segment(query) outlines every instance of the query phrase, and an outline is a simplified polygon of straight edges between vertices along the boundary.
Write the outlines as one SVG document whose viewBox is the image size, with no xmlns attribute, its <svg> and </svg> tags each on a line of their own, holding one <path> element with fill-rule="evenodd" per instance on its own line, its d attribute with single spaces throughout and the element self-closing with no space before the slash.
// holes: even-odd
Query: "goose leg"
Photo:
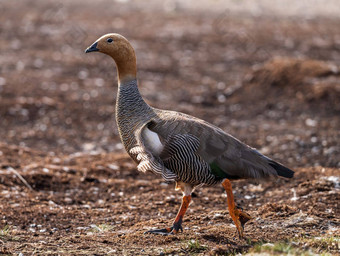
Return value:
<svg viewBox="0 0 340 256">
<path fill-rule="evenodd" d="M 244 224 L 251 219 L 251 216 L 246 213 L 241 209 L 236 207 L 232 190 L 231 182 L 227 179 L 226 179 L 221 183 L 224 188 L 227 194 L 227 198 L 229 213 L 235 224 L 240 238 L 244 237 L 243 236 Z"/>
<path fill-rule="evenodd" d="M 173 223 L 172 227 L 168 228 L 151 230 L 144 232 L 147 233 L 157 234 L 164 235 L 175 234 L 179 232 L 179 230 L 183 231 L 182 225 L 181 225 L 183 221 L 183 218 L 186 212 L 191 201 L 191 195 L 184 195 L 182 199 L 182 203 L 178 213 Z"/>
</svg>

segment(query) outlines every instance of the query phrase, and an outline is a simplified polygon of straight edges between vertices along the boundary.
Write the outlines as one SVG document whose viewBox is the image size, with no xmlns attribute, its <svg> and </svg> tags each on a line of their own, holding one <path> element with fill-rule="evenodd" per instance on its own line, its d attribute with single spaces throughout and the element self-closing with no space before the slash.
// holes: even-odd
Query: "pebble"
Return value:
<svg viewBox="0 0 340 256">
<path fill-rule="evenodd" d="M 308 117 L 305 121 L 305 124 L 310 127 L 315 127 L 317 125 L 317 121 L 309 118 Z"/>
<path fill-rule="evenodd" d="M 66 197 L 65 199 L 64 197 L 64 202 L 67 203 L 71 204 L 73 201 L 71 198 Z"/>
<path fill-rule="evenodd" d="M 119 166 L 116 164 L 108 164 L 107 167 L 113 170 L 119 170 Z"/>
</svg>

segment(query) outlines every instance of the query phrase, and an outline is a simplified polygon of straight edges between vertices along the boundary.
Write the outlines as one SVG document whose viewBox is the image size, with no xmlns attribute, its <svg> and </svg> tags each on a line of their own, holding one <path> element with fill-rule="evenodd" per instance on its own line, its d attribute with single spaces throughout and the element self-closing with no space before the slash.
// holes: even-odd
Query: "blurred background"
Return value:
<svg viewBox="0 0 340 256">
<path fill-rule="evenodd" d="M 263 152 L 292 166 L 320 166 L 339 167 L 340 88 L 339 66 L 340 62 L 340 4 L 338 0 L 318 1 L 251 1 L 219 0 L 153 1 L 126 0 L 76 1 L 14 0 L 0 2 L 0 118 L 1 122 L 0 141 L 49 152 L 70 153 L 79 152 L 122 152 L 114 119 L 117 77 L 114 63 L 109 57 L 98 54 L 84 54 L 84 49 L 103 34 L 111 32 L 121 33 L 130 40 L 137 53 L 139 83 L 142 94 L 152 106 L 180 111 L 197 116 L 211 122 Z"/>
<path fill-rule="evenodd" d="M 281 1 L 259 0 L 168 0 L 164 1 L 120 0 L 0 0 L 0 255 L 225 255 L 264 251 L 286 255 L 334 255 L 339 252 L 340 209 L 339 205 L 340 131 L 340 0 L 289 0 Z M 120 33 L 129 39 L 136 51 L 140 91 L 148 103 L 155 107 L 184 112 L 209 121 L 253 147 L 296 171 L 294 178 L 265 181 L 244 180 L 232 181 L 236 203 L 254 218 L 246 225 L 244 241 L 238 238 L 226 207 L 226 196 L 221 186 L 198 188 L 186 215 L 183 233 L 166 237 L 143 235 L 144 231 L 169 225 L 175 216 L 181 200 L 181 194 L 153 173 L 139 173 L 120 142 L 114 117 L 117 86 L 116 68 L 111 58 L 102 54 L 85 54 L 84 50 L 102 35 L 111 32 Z"/>
</svg>

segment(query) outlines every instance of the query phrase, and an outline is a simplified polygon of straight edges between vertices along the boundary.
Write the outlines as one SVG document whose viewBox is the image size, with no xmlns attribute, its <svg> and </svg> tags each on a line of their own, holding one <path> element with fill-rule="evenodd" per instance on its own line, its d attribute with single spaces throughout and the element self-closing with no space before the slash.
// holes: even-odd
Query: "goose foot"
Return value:
<svg viewBox="0 0 340 256">
<path fill-rule="evenodd" d="M 251 218 L 251 216 L 245 212 L 244 212 L 240 209 L 235 208 L 234 211 L 234 216 L 232 216 L 232 218 L 236 226 L 239 237 L 239 238 L 243 238 L 244 237 L 243 235 L 244 227 L 245 223 L 249 221 Z"/>
<path fill-rule="evenodd" d="M 235 203 L 231 185 L 230 180 L 226 179 L 221 183 L 224 188 L 227 194 L 227 199 L 229 212 L 232 219 L 236 226 L 238 234 L 240 238 L 243 238 L 244 224 L 247 222 L 251 219 L 250 215 L 244 212 L 242 208 L 236 206 Z"/>
<path fill-rule="evenodd" d="M 183 227 L 182 229 L 181 223 L 174 223 L 172 227 L 168 228 L 161 229 L 157 229 L 151 230 L 144 232 L 144 234 L 154 234 L 166 236 L 167 235 L 173 235 L 179 233 L 179 231 L 183 232 Z"/>
<path fill-rule="evenodd" d="M 191 200 L 191 195 L 186 196 L 184 195 L 182 199 L 182 203 L 178 213 L 176 217 L 172 227 L 163 229 L 158 229 L 146 231 L 144 234 L 150 233 L 152 234 L 167 235 L 171 235 L 179 233 L 179 231 L 183 231 L 182 225 L 183 219 L 185 212 L 186 212 Z"/>
</svg>

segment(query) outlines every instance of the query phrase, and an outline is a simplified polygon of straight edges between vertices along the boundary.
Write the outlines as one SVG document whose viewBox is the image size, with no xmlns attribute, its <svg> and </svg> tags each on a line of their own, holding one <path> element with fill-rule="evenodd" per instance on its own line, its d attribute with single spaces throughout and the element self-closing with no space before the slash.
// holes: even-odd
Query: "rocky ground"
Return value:
<svg viewBox="0 0 340 256">
<path fill-rule="evenodd" d="M 339 204 L 340 136 L 340 41 L 339 20 L 333 17 L 309 17 L 264 15 L 260 16 L 226 9 L 207 11 L 181 8 L 180 4 L 169 1 L 163 6 L 149 7 L 129 1 L 68 2 L 40 1 L 0 1 L 0 121 L 0 254 L 47 255 L 222 255 L 248 253 L 311 255 L 315 254 L 332 255 L 340 254 L 340 208 Z M 271 157 L 295 170 L 297 175 L 291 180 L 282 179 L 262 181 L 242 180 L 233 182 L 235 196 L 238 204 L 254 218 L 245 227 L 245 239 L 239 239 L 226 207 L 226 196 L 221 186 L 200 188 L 196 191 L 183 224 L 184 233 L 166 237 L 142 234 L 149 228 L 170 226 L 180 205 L 181 194 L 174 190 L 174 184 L 166 184 L 156 175 L 139 173 L 122 148 L 114 120 L 114 107 L 116 88 L 116 73 L 112 59 L 100 54 L 84 55 L 84 49 L 100 36 L 109 32 L 118 32 L 130 39 L 137 52 L 140 88 L 144 97 L 152 106 L 184 112 L 207 120 Z"/>
</svg>

